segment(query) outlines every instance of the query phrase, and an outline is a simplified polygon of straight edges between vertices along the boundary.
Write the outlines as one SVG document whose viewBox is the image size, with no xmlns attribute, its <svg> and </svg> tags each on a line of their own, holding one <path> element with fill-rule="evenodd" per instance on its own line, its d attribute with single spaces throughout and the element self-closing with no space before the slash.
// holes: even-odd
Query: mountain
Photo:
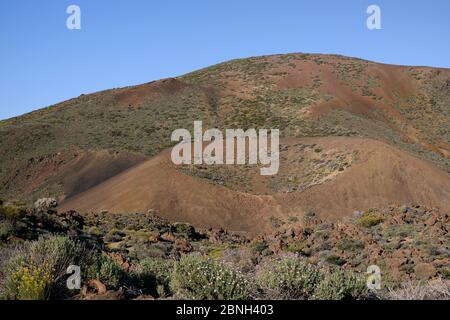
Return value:
<svg viewBox="0 0 450 320">
<path fill-rule="evenodd" d="M 0 122 L 0 199 L 28 203 L 45 196 L 59 197 L 62 209 L 125 211 L 156 209 L 165 217 L 216 227 L 220 226 L 243 230 L 265 229 L 311 210 L 331 218 L 343 217 L 356 210 L 393 203 L 416 203 L 450 209 L 450 69 L 386 65 L 343 56 L 311 54 L 287 54 L 233 60 L 178 77 L 86 95 L 15 118 Z M 256 168 L 247 166 L 175 167 L 168 161 L 167 149 L 173 145 L 169 138 L 174 129 L 185 128 L 192 130 L 194 120 L 203 120 L 203 128 L 280 128 L 282 137 L 280 173 L 276 176 L 263 178 L 257 174 Z"/>
</svg>

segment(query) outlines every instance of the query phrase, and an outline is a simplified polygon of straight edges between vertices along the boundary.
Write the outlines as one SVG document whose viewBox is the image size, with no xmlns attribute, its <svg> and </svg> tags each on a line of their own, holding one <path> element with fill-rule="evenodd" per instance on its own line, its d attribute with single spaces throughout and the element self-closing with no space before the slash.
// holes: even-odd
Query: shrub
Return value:
<svg viewBox="0 0 450 320">
<path fill-rule="evenodd" d="M 84 248 L 78 243 L 67 237 L 61 236 L 48 236 L 41 237 L 36 241 L 25 242 L 22 246 L 15 249 L 6 263 L 2 267 L 2 273 L 5 279 L 6 285 L 6 295 L 12 299 L 19 299 L 29 295 L 25 292 L 31 292 L 28 297 L 47 298 L 55 298 L 64 296 L 67 293 L 65 283 L 66 271 L 68 266 L 72 264 L 80 264 Z M 45 279 L 44 284 L 35 279 L 40 275 Z M 37 294 L 37 292 L 41 292 L 46 291 L 44 296 Z M 45 291 L 43 288 L 45 283 Z"/>
<path fill-rule="evenodd" d="M 23 208 L 13 205 L 10 205 L 6 206 L 1 206 L 0 209 L 0 219 L 12 220 L 13 221 L 18 220 L 22 218 L 26 215 L 27 211 Z"/>
<path fill-rule="evenodd" d="M 305 242 L 295 242 L 288 245 L 287 251 L 294 253 L 298 253 L 307 256 L 311 255 L 311 248 L 309 248 Z"/>
<path fill-rule="evenodd" d="M 337 248 L 344 251 L 358 251 L 364 249 L 365 246 L 363 241 L 359 240 L 355 240 L 346 238 L 342 239 L 337 243 Z"/>
<path fill-rule="evenodd" d="M 384 220 L 383 216 L 382 216 L 379 214 L 371 212 L 364 213 L 362 217 L 358 219 L 357 224 L 362 227 L 369 228 L 370 228 L 379 224 L 383 222 Z"/>
<path fill-rule="evenodd" d="M 323 275 L 319 268 L 303 260 L 296 258 L 286 258 L 279 261 L 273 261 L 265 265 L 259 273 L 257 277 L 257 282 L 262 289 L 275 295 L 275 298 L 297 298 L 306 297 L 312 294 L 315 288 L 319 283 L 323 277 Z"/>
<path fill-rule="evenodd" d="M 279 219 L 275 217 L 271 216 L 270 219 L 271 224 L 275 229 L 280 228 L 283 224 L 283 222 Z"/>
<path fill-rule="evenodd" d="M 27 263 L 20 261 L 18 266 L 11 276 L 7 284 L 8 291 L 12 295 L 9 297 L 21 300 L 43 300 L 48 298 L 49 290 L 53 280 L 52 275 L 52 271 L 47 264 L 40 266 L 37 265 L 31 260 Z"/>
<path fill-rule="evenodd" d="M 97 253 L 91 253 L 87 258 L 85 262 L 85 273 L 87 280 L 99 280 L 103 283 L 108 287 L 113 289 L 117 288 L 121 280 L 123 279 L 124 273 L 120 266 L 112 259 L 105 255 Z"/>
<path fill-rule="evenodd" d="M 209 250 L 208 255 L 213 258 L 216 259 L 221 259 L 223 256 L 225 251 L 225 247 L 220 247 L 220 246 L 218 247 L 214 247 Z"/>
<path fill-rule="evenodd" d="M 64 279 L 66 275 L 67 267 L 72 264 L 80 264 L 84 250 L 83 246 L 79 243 L 65 236 L 48 236 L 46 237 L 42 237 L 37 241 L 31 242 L 31 246 L 30 250 L 31 256 L 37 263 L 41 262 L 48 265 L 54 272 L 54 281 L 61 281 L 65 283 Z"/>
<path fill-rule="evenodd" d="M 265 240 L 253 240 L 250 245 L 251 249 L 253 254 L 263 254 L 269 247 Z"/>
<path fill-rule="evenodd" d="M 368 293 L 365 278 L 351 271 L 341 269 L 337 269 L 326 275 L 323 280 L 318 286 L 314 292 L 315 298 L 322 300 L 332 300 L 355 299 L 364 298 Z"/>
<path fill-rule="evenodd" d="M 334 265 L 341 266 L 345 264 L 346 262 L 347 261 L 343 258 L 339 256 L 334 254 L 329 254 L 331 255 L 327 255 L 325 259 L 326 261 L 327 262 Z"/>
<path fill-rule="evenodd" d="M 194 227 L 186 223 L 177 223 L 171 228 L 173 228 L 173 232 L 184 236 L 189 239 L 193 238 L 196 236 L 196 232 Z"/>
<path fill-rule="evenodd" d="M 450 280 L 450 268 L 448 268 L 444 267 L 439 270 L 439 272 L 442 276 L 444 279 L 449 280 Z"/>
<path fill-rule="evenodd" d="M 172 276 L 170 285 L 174 292 L 184 294 L 187 298 L 199 300 L 212 300 L 216 299 L 239 300 L 249 298 L 248 282 L 240 273 L 216 261 L 200 256 L 184 256 L 175 264 L 175 268 Z"/>
<path fill-rule="evenodd" d="M 304 242 L 295 242 L 288 245 L 287 251 L 294 253 L 303 253 L 308 249 L 306 243 Z"/>
<path fill-rule="evenodd" d="M 15 233 L 15 229 L 14 224 L 10 221 L 0 221 L 0 241 L 2 241 L 6 240 L 9 236 L 14 234 Z"/>
<path fill-rule="evenodd" d="M 141 260 L 136 267 L 134 272 L 138 279 L 142 281 L 142 285 L 154 296 L 166 296 L 170 294 L 170 278 L 173 271 L 174 265 L 174 261 L 169 259 L 155 258 L 146 258 Z"/>
<path fill-rule="evenodd" d="M 102 230 L 101 230 L 97 227 L 95 226 L 93 226 L 89 228 L 88 233 L 92 236 L 98 238 L 104 237 L 103 236 L 104 234 Z"/>
<path fill-rule="evenodd" d="M 118 234 L 108 234 L 104 237 L 104 241 L 107 242 L 118 242 L 122 241 L 122 236 Z"/>
<path fill-rule="evenodd" d="M 122 231 L 116 228 L 112 228 L 105 236 L 105 239 L 103 239 L 107 242 L 117 242 L 122 241 L 122 239 L 125 235 L 126 234 Z"/>
</svg>

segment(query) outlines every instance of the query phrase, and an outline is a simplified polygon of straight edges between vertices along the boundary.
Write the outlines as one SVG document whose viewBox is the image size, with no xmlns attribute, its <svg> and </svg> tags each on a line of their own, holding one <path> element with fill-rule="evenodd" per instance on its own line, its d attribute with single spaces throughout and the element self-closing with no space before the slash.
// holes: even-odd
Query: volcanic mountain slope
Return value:
<svg viewBox="0 0 450 320">
<path fill-rule="evenodd" d="M 448 172 L 450 168 L 450 70 L 424 67 L 406 67 L 380 64 L 363 60 L 332 55 L 288 54 L 233 60 L 179 77 L 157 81 L 137 86 L 110 90 L 86 95 L 15 118 L 0 122 L 0 199 L 29 202 L 44 196 L 55 196 L 69 204 L 81 194 L 87 194 L 141 167 L 147 166 L 161 156 L 138 164 L 171 146 L 170 133 L 177 128 L 192 129 L 194 120 L 203 120 L 203 128 L 280 128 L 283 138 L 324 137 L 358 137 L 382 141 L 391 153 L 418 162 L 411 154 L 427 161 L 418 163 L 434 172 L 437 180 L 426 187 L 420 177 L 423 173 L 405 159 L 397 163 L 397 167 L 389 164 L 380 153 L 378 163 L 375 154 L 365 162 L 368 167 L 361 177 L 338 184 L 349 170 L 357 170 L 358 157 L 353 151 L 364 152 L 364 148 L 354 146 L 349 154 L 336 144 L 336 153 L 324 156 L 330 161 L 340 163 L 336 170 L 330 163 L 321 169 L 314 148 L 285 150 L 283 163 L 292 163 L 301 151 L 309 161 L 285 166 L 276 177 L 263 182 L 248 169 L 236 168 L 215 168 L 213 173 L 197 168 L 178 168 L 179 177 L 209 188 L 220 186 L 221 198 L 240 196 L 251 204 L 223 200 L 223 205 L 213 205 L 225 220 L 234 210 L 238 216 L 264 207 L 271 208 L 265 201 L 274 202 L 275 215 L 284 210 L 294 211 L 322 206 L 330 214 L 339 215 L 351 208 L 369 205 L 377 201 L 424 201 L 431 205 L 445 205 L 448 200 Z M 173 215 L 181 214 L 180 207 L 192 201 L 182 200 L 187 195 L 171 191 L 170 186 L 164 183 L 156 194 L 149 194 L 146 203 L 134 204 L 120 196 L 114 199 L 131 205 L 119 207 L 126 211 L 150 206 L 157 194 L 160 199 L 167 199 L 165 211 Z M 321 196 L 339 199 L 334 206 L 321 204 L 317 189 L 330 192 L 333 185 L 333 193 Z M 346 188 L 355 183 L 364 188 L 365 196 L 357 196 Z M 216 197 L 206 198 L 220 189 L 207 189 L 204 201 L 217 202 Z M 243 180 L 244 171 L 254 177 L 250 184 Z M 389 176 L 370 184 L 374 176 Z M 358 140 L 337 139 L 338 143 Z M 287 201 L 276 200 L 280 193 Z M 316 176 L 312 174 L 317 168 L 321 173 Z M 205 211 L 195 215 L 212 215 Z M 431 162 L 443 171 L 432 168 Z M 116 204 L 110 203 L 107 207 L 116 208 Z"/>
<path fill-rule="evenodd" d="M 323 217 L 334 219 L 345 216 L 357 209 L 376 207 L 382 204 L 422 203 L 428 205 L 437 205 L 446 210 L 450 210 L 450 175 L 428 163 L 380 142 L 367 139 L 342 137 L 338 138 L 323 138 L 289 139 L 282 141 L 281 162 L 279 175 L 260 177 L 258 168 L 244 165 L 236 167 L 222 166 L 204 166 L 197 169 L 175 166 L 170 160 L 170 149 L 64 202 L 59 210 L 69 210 L 119 213 L 132 211 L 139 212 L 155 209 L 163 216 L 173 221 L 184 221 L 203 227 L 226 228 L 237 231 L 267 232 L 294 219 L 300 219 L 303 214 L 312 210 Z M 185 170 L 192 170 L 190 176 L 184 175 Z"/>
</svg>

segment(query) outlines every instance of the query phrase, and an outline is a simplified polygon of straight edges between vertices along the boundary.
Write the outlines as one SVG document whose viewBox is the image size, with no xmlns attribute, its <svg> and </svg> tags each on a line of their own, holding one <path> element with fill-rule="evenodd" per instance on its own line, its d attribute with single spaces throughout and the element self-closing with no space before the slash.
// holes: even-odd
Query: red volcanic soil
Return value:
<svg viewBox="0 0 450 320">
<path fill-rule="evenodd" d="M 427 206 L 450 210 L 450 178 L 449 174 L 424 161 L 381 142 L 369 139 L 337 137 L 339 138 L 321 138 L 287 139 L 282 142 L 287 145 L 313 143 L 325 150 L 338 150 L 358 153 L 358 160 L 343 172 L 302 191 L 288 193 L 284 192 L 275 192 L 265 195 L 259 195 L 236 191 L 220 186 L 213 185 L 204 180 L 183 174 L 172 164 L 168 150 L 125 171 L 86 191 L 64 201 L 58 210 L 98 211 L 106 210 L 112 213 L 131 212 L 144 212 L 150 209 L 157 209 L 160 215 L 174 221 L 189 222 L 203 227 L 224 228 L 238 231 L 263 232 L 271 230 L 271 221 L 275 218 L 285 222 L 291 215 L 301 215 L 311 210 L 324 217 L 336 219 L 349 215 L 355 210 L 365 210 L 371 207 L 380 207 L 387 204 L 421 203 Z M 280 173 L 292 164 L 281 161 Z"/>
<path fill-rule="evenodd" d="M 19 189 L 22 196 L 32 194 L 36 189 L 51 190 L 62 187 L 62 193 L 60 198 L 70 197 L 89 189 L 94 186 L 143 161 L 147 158 L 139 153 L 123 152 L 114 152 L 106 150 L 90 151 L 73 150 L 59 153 L 48 156 L 30 159 L 25 166 L 21 168 L 21 171 L 23 179 L 15 181 L 15 186 Z"/>
<path fill-rule="evenodd" d="M 200 226 L 259 232 L 271 231 L 275 221 L 289 222 L 293 216 L 300 216 L 311 210 L 328 219 L 341 219 L 356 210 L 416 203 L 428 207 L 439 207 L 445 211 L 450 209 L 450 144 L 448 130 L 450 119 L 450 69 L 388 65 L 342 56 L 298 53 L 232 60 L 178 77 L 86 95 L 19 117 L 0 122 L 0 198 L 10 201 L 31 203 L 42 197 L 57 197 L 61 204 L 60 210 L 98 211 L 106 210 L 112 213 L 145 212 L 150 209 L 158 210 L 159 214 L 174 221 L 186 221 Z M 202 120 L 205 128 L 279 128 L 283 137 L 280 172 L 275 177 L 261 177 L 258 168 L 186 168 L 175 167 L 170 160 L 171 133 L 177 128 L 190 128 L 195 120 Z"/>
</svg>

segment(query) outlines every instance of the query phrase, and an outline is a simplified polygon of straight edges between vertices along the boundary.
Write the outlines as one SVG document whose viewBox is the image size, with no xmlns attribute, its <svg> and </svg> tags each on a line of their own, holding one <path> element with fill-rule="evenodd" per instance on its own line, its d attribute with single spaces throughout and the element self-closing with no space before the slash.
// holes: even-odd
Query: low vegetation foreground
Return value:
<svg viewBox="0 0 450 320">
<path fill-rule="evenodd" d="M 78 213 L 74 211 L 58 212 L 51 207 L 55 204 L 50 202 L 50 207 L 27 208 L 4 204 L 0 208 L 0 297 L 6 299 L 246 299 L 449 299 L 450 261 L 449 215 L 438 210 L 414 206 L 390 207 L 353 213 L 351 218 L 335 223 L 322 221 L 313 211 L 301 218 L 293 217 L 288 225 L 274 221 L 277 231 L 270 235 L 256 236 L 222 230 L 198 230 L 186 223 L 171 223 L 161 218 L 152 210 L 144 214 Z M 80 266 L 81 288 L 68 290 L 66 270 L 71 265 Z M 377 265 L 381 271 L 381 289 L 368 289 L 367 267 Z"/>
</svg>

